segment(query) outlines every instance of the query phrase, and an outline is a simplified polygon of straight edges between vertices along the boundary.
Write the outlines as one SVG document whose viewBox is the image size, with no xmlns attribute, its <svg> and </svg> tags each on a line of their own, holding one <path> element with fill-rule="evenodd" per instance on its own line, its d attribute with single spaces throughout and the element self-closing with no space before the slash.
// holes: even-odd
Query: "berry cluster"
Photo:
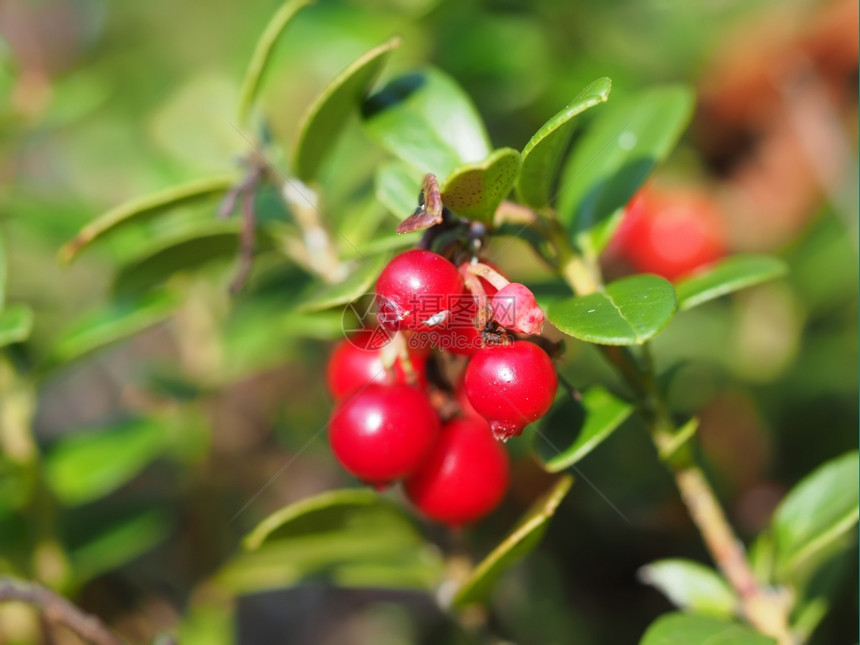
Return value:
<svg viewBox="0 0 860 645">
<path fill-rule="evenodd" d="M 472 260 L 458 264 L 434 252 L 417 249 L 396 256 L 381 273 L 376 284 L 377 325 L 338 343 L 328 363 L 327 383 L 336 403 L 329 425 L 329 439 L 334 454 L 345 469 L 363 481 L 380 488 L 400 479 L 407 497 L 426 517 L 455 526 L 475 521 L 495 508 L 504 496 L 509 476 L 508 456 L 500 441 L 521 434 L 526 426 L 546 414 L 554 400 L 558 380 L 550 357 L 540 346 L 520 337 L 541 332 L 545 316 L 524 284 L 510 283 L 494 266 Z M 443 354 L 454 356 L 443 362 Z"/>
</svg>

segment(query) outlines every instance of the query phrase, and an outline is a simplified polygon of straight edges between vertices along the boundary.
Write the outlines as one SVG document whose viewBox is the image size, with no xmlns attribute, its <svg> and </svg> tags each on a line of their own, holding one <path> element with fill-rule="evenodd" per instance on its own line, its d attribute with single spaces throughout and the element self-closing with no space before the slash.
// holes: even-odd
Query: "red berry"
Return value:
<svg viewBox="0 0 860 645">
<path fill-rule="evenodd" d="M 487 419 L 496 437 L 502 440 L 521 434 L 524 427 L 542 417 L 552 406 L 557 387 L 557 376 L 551 359 L 541 348 L 530 342 L 516 341 L 510 345 L 484 348 L 475 354 L 466 369 L 464 380 L 466 393 L 475 410 Z"/>
<path fill-rule="evenodd" d="M 378 278 L 376 288 L 379 323 L 390 329 L 416 329 L 435 315 L 450 308 L 450 296 L 461 294 L 464 288 L 462 276 L 454 265 L 440 255 L 425 250 L 415 249 L 400 254 L 387 265 Z"/>
<path fill-rule="evenodd" d="M 365 348 L 356 343 L 355 338 L 339 342 L 330 356 L 326 373 L 328 387 L 333 398 L 337 399 L 352 390 L 371 382 L 384 383 L 406 383 L 406 374 L 399 358 L 394 361 L 393 372 L 384 368 L 381 349 Z M 409 351 L 410 362 L 422 387 L 426 385 L 425 368 L 427 357 L 418 352 Z"/>
<path fill-rule="evenodd" d="M 532 292 L 524 285 L 520 283 L 509 283 L 493 296 L 491 302 L 495 320 L 504 327 L 527 334 L 541 334 L 545 320 L 545 314 L 538 305 Z"/>
<path fill-rule="evenodd" d="M 404 483 L 407 496 L 423 514 L 437 521 L 456 526 L 476 521 L 494 509 L 505 495 L 509 477 L 508 459 L 505 450 L 494 438 L 486 422 L 473 418 L 455 418 L 443 426 L 439 437 L 417 470 Z"/>
<path fill-rule="evenodd" d="M 383 385 L 375 383 L 348 393 L 339 401 L 332 414 L 329 427 L 329 439 L 334 454 L 343 467 L 358 478 L 370 484 L 383 485 L 406 476 L 415 470 L 438 435 L 440 424 L 437 414 L 427 397 L 418 389 L 403 384 Z"/>
<path fill-rule="evenodd" d="M 638 271 L 658 274 L 670 280 L 674 280 L 679 277 L 716 260 L 725 254 L 725 227 L 722 216 L 712 198 L 705 194 L 690 190 L 671 192 L 659 192 L 653 189 L 641 190 L 628 205 L 624 218 L 612 241 L 612 248 L 630 262 Z"/>
</svg>

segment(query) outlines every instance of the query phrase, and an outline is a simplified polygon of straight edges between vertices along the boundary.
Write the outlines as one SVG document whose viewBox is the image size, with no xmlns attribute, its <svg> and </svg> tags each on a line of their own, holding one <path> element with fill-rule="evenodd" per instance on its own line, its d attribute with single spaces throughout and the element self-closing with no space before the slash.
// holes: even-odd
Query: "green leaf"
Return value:
<svg viewBox="0 0 860 645">
<path fill-rule="evenodd" d="M 368 133 L 385 149 L 423 173 L 432 173 L 441 179 L 463 164 L 479 162 L 489 155 L 491 148 L 483 123 L 470 99 L 452 79 L 436 68 L 428 68 L 394 79 L 379 92 L 368 98 L 363 107 L 364 124 Z"/>
<path fill-rule="evenodd" d="M 458 590 L 453 600 L 453 607 L 460 609 L 474 604 L 483 603 L 489 596 L 497 580 L 502 573 L 523 558 L 537 546 L 544 533 L 551 518 L 573 483 L 573 477 L 566 475 L 559 478 L 551 489 L 535 501 L 510 534 L 487 556 L 476 566 Z"/>
<path fill-rule="evenodd" d="M 602 387 L 594 386 L 583 392 L 581 402 L 564 393 L 562 402 L 557 403 L 541 423 L 541 432 L 535 435 L 535 449 L 544 469 L 550 472 L 559 472 L 577 463 L 610 436 L 633 412 L 633 405 L 617 397 Z"/>
<path fill-rule="evenodd" d="M 225 192 L 236 182 L 236 175 L 223 175 L 198 180 L 170 188 L 160 192 L 121 204 L 88 224 L 70 241 L 61 248 L 58 255 L 61 262 L 71 262 L 81 250 L 102 236 L 133 222 L 140 222 L 166 211 Z"/>
<path fill-rule="evenodd" d="M 72 550 L 69 555 L 76 581 L 80 584 L 100 574 L 120 567 L 154 547 L 168 536 L 170 523 L 163 511 L 155 510 L 145 510 L 106 525 L 95 526 L 97 533 L 92 539 Z"/>
<path fill-rule="evenodd" d="M 49 363 L 54 364 L 64 364 L 111 344 L 130 337 L 164 320 L 171 315 L 179 303 L 178 297 L 169 292 L 155 292 L 140 297 L 126 298 L 107 304 L 104 308 L 88 313 L 75 322 L 60 337 L 49 354 Z"/>
<path fill-rule="evenodd" d="M 579 247 L 590 256 L 596 257 L 610 239 L 623 208 L 646 179 L 656 164 L 663 160 L 674 146 L 690 119 L 694 102 L 692 90 L 682 86 L 666 86 L 635 94 L 623 100 L 615 100 L 598 115 L 586 134 L 577 144 L 562 171 L 557 209 L 560 217 L 575 238 Z"/>
<path fill-rule="evenodd" d="M 298 312 L 313 312 L 320 311 L 349 303 L 372 289 L 381 270 L 387 263 L 387 259 L 378 257 L 371 261 L 367 261 L 353 270 L 344 281 L 336 284 L 325 284 L 313 283 L 308 290 L 309 296 L 301 300 L 297 308 Z"/>
<path fill-rule="evenodd" d="M 263 77 L 271 57 L 272 52 L 277 41 L 291 19 L 303 8 L 311 4 L 311 0 L 288 0 L 278 10 L 270 20 L 263 32 L 256 45 L 239 93 L 238 118 L 241 124 L 246 121 L 250 108 L 256 98 Z"/>
<path fill-rule="evenodd" d="M 641 581 L 658 589 L 674 604 L 682 609 L 688 609 L 696 613 L 718 617 L 729 618 L 734 614 L 739 603 L 729 584 L 713 569 L 693 561 L 681 559 L 667 559 L 652 563 L 640 569 L 639 576 Z"/>
<path fill-rule="evenodd" d="M 422 183 L 421 173 L 400 162 L 393 161 L 382 164 L 378 169 L 375 175 L 375 193 L 378 201 L 400 220 L 404 219 L 412 213 L 418 204 L 418 199 Z"/>
<path fill-rule="evenodd" d="M 777 580 L 795 582 L 811 573 L 833 554 L 832 547 L 841 547 L 841 538 L 855 527 L 858 521 L 858 453 L 851 452 L 819 467 L 795 486 L 777 508 L 772 519 L 771 528 L 775 542 L 775 563 Z"/>
<path fill-rule="evenodd" d="M 204 221 L 178 233 L 156 238 L 152 243 L 146 246 L 118 272 L 114 282 L 114 292 L 122 294 L 135 294 L 161 285 L 174 274 L 195 269 L 213 260 L 238 258 L 241 222 L 237 220 L 224 221 Z M 271 247 L 271 239 L 258 228 L 255 251 L 261 252 Z"/>
<path fill-rule="evenodd" d="M 346 489 L 327 492 L 285 507 L 264 519 L 242 542 L 248 552 L 229 562 L 216 577 L 217 582 L 235 594 L 292 585 L 309 575 L 324 575 L 337 584 L 356 586 L 406 587 L 429 590 L 440 581 L 444 565 L 435 550 L 425 544 L 401 506 L 368 489 Z"/>
<path fill-rule="evenodd" d="M 166 434 L 162 423 L 152 419 L 141 419 L 108 429 L 96 432 L 75 433 L 56 442 L 47 453 L 45 460 L 45 470 L 47 481 L 59 499 L 67 505 L 78 505 L 101 497 L 117 489 L 132 479 L 163 451 L 166 443 Z"/>
<path fill-rule="evenodd" d="M 450 174 L 441 188 L 443 204 L 459 215 L 474 220 L 491 223 L 496 209 L 509 193 L 516 179 L 520 166 L 520 154 L 515 150 L 508 147 L 493 151 L 484 161 L 464 165 L 457 168 Z"/>
<path fill-rule="evenodd" d="M 547 316 L 557 328 L 568 335 L 588 342 L 606 345 L 628 345 L 641 344 L 657 335 L 670 321 L 676 311 L 676 298 L 673 286 L 663 278 L 647 274 L 624 278 L 608 285 L 604 291 L 558 301 L 550 304 Z"/>
<path fill-rule="evenodd" d="M 400 38 L 394 38 L 369 51 L 341 72 L 324 90 L 305 114 L 293 154 L 293 169 L 297 176 L 304 181 L 309 181 L 314 178 L 325 154 L 332 148 L 334 142 L 344 126 L 348 117 L 364 98 L 372 85 L 378 77 L 392 51 L 400 45 Z"/>
<path fill-rule="evenodd" d="M 748 627 L 739 623 L 722 619 L 692 614 L 672 613 L 662 616 L 652 623 L 638 645 L 776 645 L 775 640 L 759 634 Z"/>
<path fill-rule="evenodd" d="M 688 278 L 680 282 L 676 287 L 680 311 L 686 310 L 733 292 L 783 276 L 789 271 L 786 263 L 780 259 L 764 255 L 744 254 L 727 258 L 703 273 Z"/>
<path fill-rule="evenodd" d="M 533 136 L 522 151 L 522 167 L 516 185 L 517 194 L 520 201 L 536 209 L 541 209 L 549 205 L 552 199 L 552 184 L 557 176 L 559 161 L 572 136 L 576 122 L 575 117 L 592 107 L 608 100 L 612 83 L 609 78 L 604 77 L 596 80 L 587 86 L 562 110 L 545 123 Z"/>
<path fill-rule="evenodd" d="M 29 336 L 32 330 L 33 320 L 33 312 L 30 307 L 22 304 L 15 304 L 7 307 L 0 312 L 0 347 L 26 340 Z"/>
</svg>

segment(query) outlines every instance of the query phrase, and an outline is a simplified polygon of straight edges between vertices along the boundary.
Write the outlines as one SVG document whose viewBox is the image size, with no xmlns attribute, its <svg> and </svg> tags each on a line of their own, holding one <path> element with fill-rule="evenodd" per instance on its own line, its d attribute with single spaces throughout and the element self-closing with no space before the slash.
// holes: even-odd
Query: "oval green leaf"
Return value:
<svg viewBox="0 0 860 645">
<path fill-rule="evenodd" d="M 716 617 L 729 618 L 734 614 L 738 605 L 737 599 L 730 586 L 714 569 L 693 561 L 682 559 L 668 559 L 655 562 L 641 568 L 638 573 L 639 579 L 644 583 L 654 587 L 663 593 L 673 604 L 682 609 L 687 609 L 697 613 Z"/>
<path fill-rule="evenodd" d="M 520 153 L 512 148 L 502 148 L 493 152 L 481 162 L 464 165 L 457 168 L 450 174 L 441 188 L 442 200 L 444 205 L 462 217 L 491 224 L 496 209 L 509 193 L 516 179 L 520 166 Z"/>
<path fill-rule="evenodd" d="M 32 309 L 28 306 L 21 304 L 11 305 L 0 311 L 0 347 L 26 340 L 32 331 L 33 319 L 34 318 Z"/>
<path fill-rule="evenodd" d="M 65 364 L 106 346 L 130 337 L 164 320 L 171 315 L 179 303 L 178 297 L 169 292 L 155 292 L 144 296 L 120 299 L 108 304 L 103 308 L 86 314 L 72 324 L 58 339 L 49 354 L 48 363 L 53 364 Z"/>
<path fill-rule="evenodd" d="M 858 520 L 858 452 L 851 452 L 821 466 L 798 483 L 776 509 L 771 524 L 771 529 L 775 542 L 775 573 L 778 580 L 795 582 L 811 573 L 833 554 L 832 547 L 841 547 L 841 538 L 854 528 Z"/>
<path fill-rule="evenodd" d="M 582 392 L 582 400 L 578 401 L 564 392 L 562 401 L 557 403 L 541 423 L 541 432 L 535 435 L 534 448 L 544 469 L 550 472 L 559 472 L 577 463 L 610 436 L 633 412 L 633 405 L 617 397 L 602 387 L 596 386 Z"/>
<path fill-rule="evenodd" d="M 638 275 L 622 279 L 608 285 L 604 291 L 551 303 L 547 313 L 550 320 L 561 331 L 576 338 L 593 343 L 607 345 L 630 345 L 641 344 L 657 335 L 673 317 L 677 306 L 674 287 L 667 280 L 653 275 Z"/>
<path fill-rule="evenodd" d="M 303 8 L 310 4 L 312 0 L 288 0 L 277 11 L 266 26 L 255 47 L 239 93 L 238 116 L 240 123 L 244 123 L 247 118 L 250 108 L 256 98 L 266 69 L 270 60 L 272 52 L 277 41 L 292 18 Z"/>
<path fill-rule="evenodd" d="M 480 562 L 461 585 L 452 602 L 453 607 L 460 609 L 475 604 L 483 603 L 489 596 L 499 576 L 507 569 L 522 559 L 537 546 L 544 533 L 551 518 L 573 483 L 573 477 L 566 475 L 559 478 L 551 489 L 535 501 L 510 534 L 487 556 Z"/>
<path fill-rule="evenodd" d="M 517 195 L 520 201 L 535 209 L 545 208 L 552 200 L 552 184 L 557 175 L 559 162 L 572 136 L 576 122 L 575 117 L 590 108 L 608 100 L 612 83 L 609 78 L 604 77 L 596 80 L 587 86 L 562 110 L 545 123 L 533 136 L 522 151 L 522 167 L 516 185 Z"/>
<path fill-rule="evenodd" d="M 346 279 L 336 284 L 313 283 L 307 290 L 309 294 L 306 298 L 302 299 L 297 308 L 298 312 L 313 312 L 320 311 L 349 303 L 371 290 L 381 270 L 387 263 L 386 258 L 378 258 L 373 261 L 367 261 L 350 272 Z"/>
<path fill-rule="evenodd" d="M 771 256 L 754 254 L 744 254 L 727 258 L 704 272 L 681 281 L 676 288 L 680 311 L 687 310 L 714 299 L 785 275 L 788 270 L 787 264 L 782 260 Z"/>
<path fill-rule="evenodd" d="M 392 161 L 381 165 L 375 175 L 375 194 L 380 203 L 399 220 L 403 220 L 415 211 L 422 185 L 422 174 L 401 162 Z"/>
<path fill-rule="evenodd" d="M 491 149 L 484 125 L 471 101 L 456 82 L 436 68 L 427 68 L 394 79 L 379 92 L 366 100 L 363 107 L 363 123 L 368 133 L 384 148 L 422 173 L 431 173 L 442 179 L 463 164 L 480 162 L 490 154 Z"/>
<path fill-rule="evenodd" d="M 759 634 L 741 623 L 701 615 L 678 613 L 671 613 L 658 618 L 648 629 L 638 645 L 777 645 L 775 640 Z"/>
<path fill-rule="evenodd" d="M 242 541 L 247 552 L 230 561 L 216 577 L 217 582 L 235 594 L 289 586 L 309 575 L 325 576 L 334 583 L 344 585 L 431 589 L 441 580 L 444 565 L 437 552 L 423 541 L 410 518 L 401 506 L 368 489 L 346 489 L 327 492 L 282 508 L 264 519 Z"/>
<path fill-rule="evenodd" d="M 239 237 L 242 224 L 239 220 L 202 222 L 178 233 L 157 238 L 143 249 L 120 270 L 114 281 L 114 292 L 121 294 L 139 293 L 161 285 L 175 273 L 196 269 L 212 260 L 237 258 L 239 253 Z M 258 229 L 255 250 L 261 252 L 271 248 L 271 239 Z"/>
<path fill-rule="evenodd" d="M 81 250 L 102 236 L 132 222 L 140 222 L 165 211 L 226 192 L 236 181 L 236 175 L 223 175 L 194 181 L 167 189 L 163 191 L 127 202 L 116 207 L 88 224 L 70 241 L 61 248 L 58 255 L 61 262 L 71 262 Z"/>
<path fill-rule="evenodd" d="M 600 113 L 568 159 L 562 170 L 557 208 L 560 217 L 585 253 L 596 257 L 608 242 L 616 226 L 622 209 L 646 179 L 655 165 L 664 159 L 672 149 L 691 118 L 694 101 L 692 90 L 682 86 L 668 86 L 638 93 L 621 100 L 615 100 Z"/>
<path fill-rule="evenodd" d="M 167 438 L 163 424 L 154 419 L 142 419 L 97 432 L 76 433 L 55 443 L 48 451 L 45 457 L 45 472 L 48 483 L 58 498 L 67 505 L 78 505 L 101 497 L 115 490 L 132 479 L 165 449 Z"/>
<path fill-rule="evenodd" d="M 400 45 L 400 38 L 393 38 L 385 43 L 369 51 L 342 71 L 323 91 L 305 114 L 293 153 L 293 171 L 302 181 L 309 181 L 314 178 L 325 154 L 330 150 L 346 122 L 348 117 L 364 98 L 372 85 L 378 77 L 392 51 Z"/>
</svg>

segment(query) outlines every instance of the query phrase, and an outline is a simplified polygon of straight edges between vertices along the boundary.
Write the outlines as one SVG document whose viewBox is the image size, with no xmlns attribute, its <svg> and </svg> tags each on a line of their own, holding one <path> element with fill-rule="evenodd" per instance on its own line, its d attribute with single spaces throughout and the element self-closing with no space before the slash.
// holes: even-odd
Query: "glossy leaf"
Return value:
<svg viewBox="0 0 860 645">
<path fill-rule="evenodd" d="M 378 200 L 384 206 L 399 220 L 407 218 L 416 208 L 422 183 L 421 173 L 400 162 L 388 162 L 380 166 L 375 175 L 375 193 Z"/>
<path fill-rule="evenodd" d="M 533 136 L 522 151 L 522 167 L 516 185 L 517 194 L 520 201 L 536 209 L 541 209 L 549 205 L 553 198 L 552 187 L 557 175 L 559 163 L 573 133 L 577 116 L 586 110 L 608 100 L 612 83 L 609 78 L 604 77 L 594 81 L 584 88 L 571 103 L 545 123 Z"/>
<path fill-rule="evenodd" d="M 602 110 L 575 148 L 562 170 L 557 205 L 559 216 L 584 252 L 596 258 L 611 237 L 622 209 L 646 179 L 656 164 L 663 160 L 674 146 L 690 119 L 694 101 L 690 88 L 679 86 L 668 86 L 645 91 L 614 102 Z"/>
<path fill-rule="evenodd" d="M 717 618 L 693 614 L 671 613 L 662 616 L 652 623 L 640 641 L 640 645 L 776 645 L 776 641 L 758 633 L 751 628 L 739 623 Z"/>
<path fill-rule="evenodd" d="M 385 257 L 377 257 L 372 260 L 367 260 L 351 271 L 347 278 L 338 284 L 313 284 L 308 290 L 309 296 L 301 300 L 297 308 L 301 312 L 310 312 L 319 311 L 346 304 L 353 301 L 360 296 L 372 291 L 380 271 L 387 263 Z"/>
<path fill-rule="evenodd" d="M 140 297 L 122 299 L 109 304 L 104 308 L 84 315 L 60 336 L 50 353 L 49 361 L 56 364 L 65 364 L 98 349 L 130 337 L 164 320 L 171 315 L 180 302 L 174 294 L 167 292 L 156 292 Z"/>
<path fill-rule="evenodd" d="M 713 569 L 693 561 L 681 559 L 668 559 L 655 562 L 639 569 L 639 577 L 641 581 L 658 589 L 677 607 L 690 610 L 696 613 L 725 618 L 731 617 L 735 612 L 738 602 L 729 584 Z"/>
<path fill-rule="evenodd" d="M 292 585 L 309 575 L 325 576 L 339 584 L 360 586 L 403 587 L 430 590 L 441 578 L 443 564 L 436 551 L 424 543 L 402 507 L 368 489 L 345 489 L 327 492 L 282 508 L 265 519 L 244 539 L 243 544 L 248 552 L 232 560 L 215 578 L 219 584 L 235 593 L 255 591 Z"/>
<path fill-rule="evenodd" d="M 60 261 L 69 262 L 74 259 L 81 250 L 102 236 L 133 222 L 140 222 L 171 209 L 227 192 L 236 180 L 236 175 L 223 175 L 194 181 L 167 189 L 154 194 L 126 202 L 112 209 L 88 224 L 69 242 L 59 250 Z"/>
<path fill-rule="evenodd" d="M 237 258 L 239 253 L 239 236 L 242 223 L 237 220 L 203 222 L 179 233 L 157 238 L 142 250 L 120 270 L 115 279 L 114 290 L 121 294 L 139 293 L 161 285 L 174 274 L 195 269 L 213 260 Z M 256 252 L 271 248 L 271 241 L 263 232 L 257 231 Z"/>
<path fill-rule="evenodd" d="M 686 310 L 727 294 L 783 276 L 787 273 L 788 268 L 784 261 L 771 256 L 747 254 L 728 258 L 702 273 L 688 278 L 680 282 L 676 288 L 680 310 Z"/>
<path fill-rule="evenodd" d="M 341 72 L 325 89 L 311 106 L 303 118 L 293 156 L 293 169 L 296 175 L 305 182 L 314 179 L 325 154 L 330 150 L 350 115 L 364 98 L 379 75 L 392 51 L 400 45 L 400 38 L 394 38 L 369 51 Z"/>
<path fill-rule="evenodd" d="M 858 452 L 851 452 L 819 467 L 795 486 L 777 508 L 772 519 L 771 529 L 775 542 L 775 558 L 776 574 L 779 580 L 794 581 L 813 570 L 832 554 L 831 547 L 841 545 L 840 540 L 858 524 Z"/>
<path fill-rule="evenodd" d="M 567 334 L 588 342 L 607 345 L 628 345 L 641 344 L 657 335 L 670 321 L 676 311 L 676 298 L 673 286 L 663 278 L 647 274 L 624 278 L 608 285 L 604 292 L 596 292 L 586 296 L 569 298 L 551 303 L 548 312 L 549 319 L 560 330 Z"/>
<path fill-rule="evenodd" d="M 577 463 L 610 436 L 633 412 L 633 405 L 617 397 L 602 387 L 594 386 L 583 392 L 581 403 L 564 392 L 563 400 L 557 403 L 541 423 L 541 433 L 535 436 L 534 442 L 535 449 L 544 469 L 550 472 L 559 472 Z"/>
<path fill-rule="evenodd" d="M 47 480 L 55 494 L 64 504 L 77 505 L 99 498 L 115 490 L 132 479 L 163 451 L 166 441 L 165 431 L 162 424 L 153 419 L 142 419 L 105 430 L 72 434 L 55 443 L 49 450 L 45 458 L 45 471 Z"/>
<path fill-rule="evenodd" d="M 493 152 L 481 162 L 460 166 L 450 174 L 441 188 L 443 204 L 462 217 L 491 224 L 496 209 L 509 193 L 516 179 L 520 166 L 520 155 L 515 149 L 503 148 Z"/>
<path fill-rule="evenodd" d="M 260 88 L 263 77 L 270 60 L 272 52 L 277 41 L 292 18 L 303 8 L 310 4 L 312 0 L 287 0 L 272 17 L 265 28 L 256 45 L 243 81 L 239 94 L 238 116 L 240 122 L 244 122 Z"/>
<path fill-rule="evenodd" d="M 163 512 L 155 510 L 146 510 L 107 524 L 98 524 L 96 536 L 74 549 L 69 554 L 77 582 L 82 583 L 100 574 L 120 567 L 154 547 L 168 536 L 170 525 L 168 518 Z"/>
<path fill-rule="evenodd" d="M 390 82 L 378 93 L 368 98 L 363 107 L 364 124 L 368 133 L 382 146 L 395 156 L 423 173 L 431 173 L 442 179 L 463 164 L 480 162 L 490 154 L 491 148 L 483 123 L 470 99 L 450 77 L 435 68 L 426 68 L 419 71 L 399 77 Z"/>
<path fill-rule="evenodd" d="M 502 573 L 523 558 L 537 546 L 544 533 L 551 518 L 573 483 L 573 478 L 566 475 L 559 478 L 553 487 L 532 504 L 530 508 L 516 526 L 493 551 L 480 562 L 461 585 L 453 600 L 453 607 L 460 608 L 484 602 L 489 596 L 497 580 Z"/>
<path fill-rule="evenodd" d="M 17 304 L 8 306 L 0 312 L 0 347 L 26 340 L 29 336 L 32 330 L 33 320 L 33 312 L 30 307 L 22 304 Z"/>
</svg>

